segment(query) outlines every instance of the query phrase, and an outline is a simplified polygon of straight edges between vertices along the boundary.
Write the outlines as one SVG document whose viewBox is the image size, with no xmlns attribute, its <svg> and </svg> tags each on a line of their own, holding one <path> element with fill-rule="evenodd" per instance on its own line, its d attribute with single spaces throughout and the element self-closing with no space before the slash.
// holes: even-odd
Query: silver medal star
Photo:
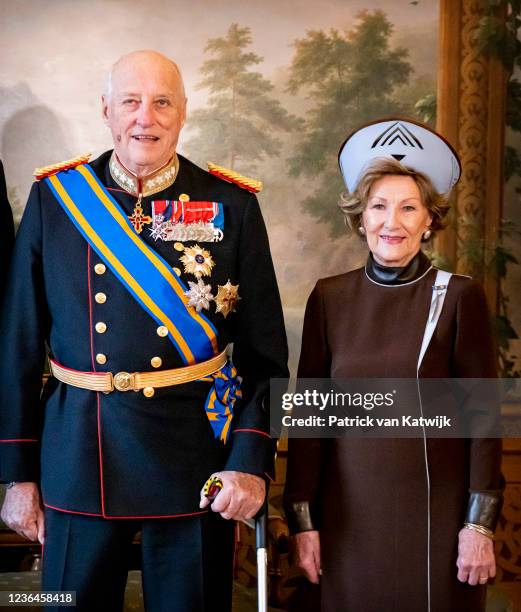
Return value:
<svg viewBox="0 0 521 612">
<path fill-rule="evenodd" d="M 150 235 L 155 241 L 160 240 L 166 240 L 168 233 L 166 225 L 163 221 L 164 221 L 163 215 L 155 215 L 152 227 L 148 229 L 150 230 Z"/>
<path fill-rule="evenodd" d="M 203 280 L 199 279 L 197 283 L 189 281 L 188 282 L 190 289 L 184 293 L 189 299 L 187 305 L 195 307 L 196 311 L 200 313 L 203 308 L 209 311 L 210 302 L 214 300 L 214 297 L 211 292 L 211 286 L 205 284 Z"/>
</svg>

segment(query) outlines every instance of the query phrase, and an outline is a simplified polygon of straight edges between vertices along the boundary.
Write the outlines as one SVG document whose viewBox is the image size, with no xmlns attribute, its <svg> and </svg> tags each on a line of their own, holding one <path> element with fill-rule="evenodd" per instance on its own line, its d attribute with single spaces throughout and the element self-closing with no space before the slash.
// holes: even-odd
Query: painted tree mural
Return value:
<svg viewBox="0 0 521 612">
<path fill-rule="evenodd" d="M 296 177 L 301 175 L 312 179 L 317 186 L 312 194 L 303 201 L 304 209 L 317 219 L 329 224 L 333 235 L 339 235 L 343 229 L 335 206 L 344 187 L 338 170 L 337 155 L 340 145 L 349 133 L 362 123 L 394 113 L 410 112 L 409 106 L 398 98 L 397 91 L 400 86 L 406 84 L 412 71 L 408 58 L 408 50 L 402 47 L 391 48 L 390 40 L 393 30 L 393 26 L 382 11 L 365 11 L 360 13 L 357 21 L 351 30 L 343 32 L 333 29 L 328 32 L 320 31 L 309 31 L 306 37 L 295 41 L 295 53 L 290 70 L 289 92 L 294 93 L 304 92 L 313 105 L 306 114 L 305 131 L 297 144 L 291 162 L 291 174 Z"/>
<path fill-rule="evenodd" d="M 194 159 L 204 165 L 207 160 L 216 161 L 233 169 L 247 169 L 251 171 L 252 165 L 268 156 L 278 155 L 281 145 L 276 133 L 290 132 L 299 126 L 299 121 L 288 113 L 272 95 L 273 85 L 259 72 L 252 70 L 253 66 L 260 64 L 264 59 L 247 49 L 252 43 L 250 27 L 242 27 L 234 23 L 229 27 L 226 36 L 209 39 L 204 52 L 212 56 L 204 62 L 200 70 L 204 77 L 197 87 L 209 90 L 207 107 L 192 111 L 189 128 L 198 132 L 188 143 L 187 147 Z"/>
</svg>

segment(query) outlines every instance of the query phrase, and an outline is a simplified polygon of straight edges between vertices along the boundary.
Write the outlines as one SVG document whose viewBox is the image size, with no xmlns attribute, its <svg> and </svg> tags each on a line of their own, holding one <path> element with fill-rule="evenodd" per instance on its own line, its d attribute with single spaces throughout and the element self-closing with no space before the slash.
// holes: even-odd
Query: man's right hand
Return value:
<svg viewBox="0 0 521 612">
<path fill-rule="evenodd" d="M 5 524 L 19 534 L 33 541 L 38 540 L 42 545 L 44 542 L 45 533 L 44 524 L 44 514 L 38 484 L 30 482 L 20 482 L 7 489 L 1 512 L 1 517 Z"/>
<path fill-rule="evenodd" d="M 319 584 L 321 572 L 320 551 L 320 537 L 318 531 L 305 531 L 294 535 L 294 564 L 302 570 L 307 578 L 314 584 Z"/>
</svg>

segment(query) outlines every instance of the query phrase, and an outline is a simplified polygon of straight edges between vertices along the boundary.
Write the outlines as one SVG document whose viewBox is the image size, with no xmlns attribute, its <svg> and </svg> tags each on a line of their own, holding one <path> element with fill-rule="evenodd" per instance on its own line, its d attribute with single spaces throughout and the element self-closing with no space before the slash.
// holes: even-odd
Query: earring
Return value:
<svg viewBox="0 0 521 612">
<path fill-rule="evenodd" d="M 422 237 L 424 241 L 426 241 L 430 238 L 432 234 L 432 230 L 431 229 L 427 229 L 424 233 Z"/>
<path fill-rule="evenodd" d="M 361 236 L 365 236 L 366 235 L 366 231 L 364 227 L 361 224 L 358 228 L 358 232 Z"/>
</svg>

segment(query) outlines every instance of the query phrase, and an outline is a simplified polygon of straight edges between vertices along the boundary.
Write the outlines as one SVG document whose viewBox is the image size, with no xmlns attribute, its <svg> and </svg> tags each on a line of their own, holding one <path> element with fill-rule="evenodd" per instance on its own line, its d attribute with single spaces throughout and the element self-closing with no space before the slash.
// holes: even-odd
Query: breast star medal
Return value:
<svg viewBox="0 0 521 612">
<path fill-rule="evenodd" d="M 196 311 L 200 313 L 203 308 L 209 310 L 210 306 L 210 302 L 214 300 L 214 297 L 211 292 L 211 286 L 205 284 L 203 280 L 200 277 L 197 282 L 187 281 L 190 289 L 184 293 L 188 298 L 187 306 L 191 306 L 195 307 Z"/>
<path fill-rule="evenodd" d="M 134 228 L 139 235 L 142 231 L 145 225 L 152 223 L 152 217 L 143 214 L 143 210 L 139 199 L 135 206 L 132 214 L 128 217 Z"/>
<path fill-rule="evenodd" d="M 238 294 L 239 285 L 232 285 L 229 279 L 224 286 L 218 285 L 218 292 L 215 298 L 216 306 L 216 313 L 219 312 L 226 318 L 230 312 L 235 312 L 236 310 L 237 302 L 241 299 Z"/>
<path fill-rule="evenodd" d="M 210 276 L 212 269 L 215 265 L 210 253 L 205 249 L 196 244 L 191 247 L 185 247 L 183 256 L 180 257 L 180 260 L 183 264 L 185 273 L 193 274 L 198 279 L 202 276 Z"/>
</svg>

